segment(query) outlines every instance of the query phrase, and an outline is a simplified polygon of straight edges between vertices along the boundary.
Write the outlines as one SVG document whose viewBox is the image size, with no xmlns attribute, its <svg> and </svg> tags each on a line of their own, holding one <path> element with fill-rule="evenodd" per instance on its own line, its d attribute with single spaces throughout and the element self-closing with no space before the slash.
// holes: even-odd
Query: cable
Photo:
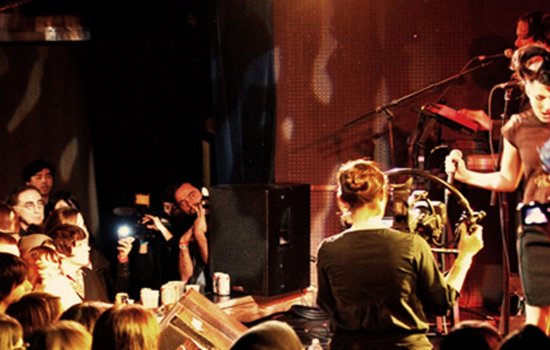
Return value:
<svg viewBox="0 0 550 350">
<path fill-rule="evenodd" d="M 472 58 L 465 64 L 456 77 L 450 84 L 448 84 L 440 95 L 435 101 L 439 103 L 444 96 L 445 96 L 448 91 L 456 82 L 468 68 L 474 61 L 478 61 L 479 60 L 479 56 L 475 56 L 477 57 Z"/>
<path fill-rule="evenodd" d="M 304 306 L 302 305 L 293 305 L 290 309 L 291 313 L 299 317 L 310 320 L 328 320 L 329 318 L 328 314 L 324 311 L 318 308 Z"/>
<path fill-rule="evenodd" d="M 440 178 L 428 172 L 421 170 L 417 169 L 405 168 L 395 168 L 385 172 L 385 175 L 389 177 L 393 176 L 406 175 L 419 176 L 438 183 L 443 186 L 447 189 L 453 194 L 457 197 L 459 203 L 466 211 L 464 219 L 470 224 L 475 224 L 486 216 L 486 213 L 482 211 L 476 212 L 472 209 L 468 201 L 461 192 L 452 185 L 448 183 Z"/>
</svg>

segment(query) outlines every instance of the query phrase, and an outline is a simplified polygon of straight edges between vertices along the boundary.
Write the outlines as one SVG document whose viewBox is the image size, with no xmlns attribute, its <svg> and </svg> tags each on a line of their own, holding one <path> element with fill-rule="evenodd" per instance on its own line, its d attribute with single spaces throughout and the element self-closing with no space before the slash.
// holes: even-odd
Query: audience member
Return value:
<svg viewBox="0 0 550 350">
<path fill-rule="evenodd" d="M 133 229 L 133 236 L 121 236 L 118 248 L 119 252 L 118 257 L 119 262 L 128 262 L 130 274 L 128 290 L 130 295 L 134 298 L 138 297 L 140 289 L 146 287 L 159 290 L 162 285 L 170 281 L 180 280 L 179 263 L 179 239 L 192 224 L 190 220 L 185 220 L 187 216 L 176 208 L 173 196 L 175 189 L 171 187 L 165 191 L 162 199 L 163 205 L 163 213 L 155 215 L 149 210 L 148 200 L 136 201 L 136 209 L 137 217 L 131 219 L 138 223 Z"/>
<path fill-rule="evenodd" d="M 82 215 L 79 209 L 70 206 L 66 206 L 54 210 L 50 214 L 44 225 L 44 229 L 46 234 L 50 231 L 57 226 L 61 224 L 72 224 L 78 226 L 85 231 L 86 235 L 89 236 L 89 232 Z"/>
<path fill-rule="evenodd" d="M 538 32 L 540 31 L 540 27 L 542 19 L 545 13 L 543 11 L 535 10 L 527 13 L 519 17 L 516 23 L 516 39 L 514 45 L 518 48 L 531 44 L 535 43 L 535 36 L 537 35 L 538 40 Z"/>
<path fill-rule="evenodd" d="M 207 268 L 208 258 L 207 222 L 205 209 L 202 202 L 203 198 L 201 192 L 195 187 L 188 183 L 184 183 L 177 188 L 175 195 L 175 200 L 177 205 L 183 213 L 193 220 L 191 226 L 186 229 L 179 239 L 179 265 L 181 278 L 184 282 L 206 286 L 210 276 Z"/>
<path fill-rule="evenodd" d="M 62 258 L 62 269 L 63 273 L 70 281 L 74 289 L 82 300 L 88 300 L 109 301 L 105 282 L 102 278 L 98 277 L 96 273 L 88 267 L 89 261 L 89 252 L 88 237 L 83 229 L 75 225 L 67 224 L 60 224 L 52 229 L 49 234 L 53 241 L 57 251 Z"/>
<path fill-rule="evenodd" d="M 28 281 L 27 276 L 28 268 L 25 262 L 20 257 L 7 253 L 0 253 L 0 313 L 4 313 L 8 306 L 12 303 L 18 300 L 25 294 L 31 291 L 32 287 L 31 283 Z"/>
<path fill-rule="evenodd" d="M 81 302 L 83 303 L 76 304 L 72 306 L 63 313 L 60 318 L 62 320 L 72 320 L 77 322 L 81 324 L 92 334 L 96 322 L 100 315 L 106 310 L 113 306 L 110 304 L 105 303 L 101 302 Z"/>
<path fill-rule="evenodd" d="M 501 336 L 496 328 L 486 322 L 471 320 L 459 322 L 448 334 L 444 336 L 439 345 L 439 350 L 461 350 L 465 349 L 472 350 L 497 350 L 501 341 Z"/>
<path fill-rule="evenodd" d="M 303 347 L 295 331 L 286 323 L 272 320 L 261 323 L 251 328 L 239 337 L 235 343 L 231 346 L 230 350 L 302 350 Z"/>
<path fill-rule="evenodd" d="M 33 291 L 27 295 L 43 299 L 47 302 L 50 314 L 52 320 L 57 321 L 61 315 L 63 310 L 59 296 L 53 294 L 40 291 Z"/>
<path fill-rule="evenodd" d="M 170 185 L 165 188 L 162 194 L 161 199 L 164 214 L 168 218 L 176 217 L 182 213 L 180 208 L 177 205 L 175 199 L 175 193 L 179 186 L 180 185 Z"/>
<path fill-rule="evenodd" d="M 29 163 L 24 167 L 22 175 L 26 185 L 31 185 L 37 188 L 41 194 L 44 205 L 46 205 L 49 201 L 50 193 L 53 187 L 53 179 L 55 175 L 55 169 L 52 164 L 48 162 L 41 159 L 37 159 Z"/>
<path fill-rule="evenodd" d="M 549 13 L 541 11 L 532 11 L 519 17 L 516 28 L 516 37 L 515 45 L 517 49 L 535 44 L 544 46 L 550 50 L 550 22 Z M 520 112 L 529 109 L 529 101 L 526 96 L 520 85 L 516 85 L 514 92 L 510 98 L 509 114 Z M 482 110 L 473 110 L 464 108 L 459 110 L 460 113 L 469 118 L 480 125 L 482 130 L 492 130 L 492 125 L 491 115 L 489 116 Z M 511 80 L 520 80 L 516 72 L 511 76 Z"/>
<path fill-rule="evenodd" d="M 117 350 L 121 349 L 144 350 L 156 350 L 159 346 L 159 336 L 160 332 L 158 323 L 154 314 L 149 310 L 139 305 L 117 305 L 107 310 L 100 316 L 95 325 L 93 333 L 93 339 L 92 350 Z"/>
<path fill-rule="evenodd" d="M 33 248 L 41 246 L 47 246 L 51 248 L 55 249 L 55 245 L 53 244 L 53 240 L 48 236 L 44 234 L 35 233 L 21 237 L 18 245 L 20 250 L 21 256 L 24 256 L 27 252 Z"/>
<path fill-rule="evenodd" d="M 61 224 L 70 224 L 78 226 L 85 232 L 88 239 L 90 247 L 89 256 L 89 262 L 87 267 L 91 268 L 98 277 L 102 280 L 106 287 L 109 299 L 113 299 L 116 292 L 127 290 L 115 283 L 113 273 L 109 262 L 101 252 L 93 243 L 93 238 L 90 234 L 80 210 L 71 206 L 67 206 L 58 208 L 51 212 L 45 224 L 45 232 L 48 233 Z M 117 272 L 122 270 L 119 268 Z"/>
<path fill-rule="evenodd" d="M 19 300 L 11 303 L 7 308 L 5 313 L 15 318 L 20 322 L 23 329 L 24 338 L 27 342 L 34 331 L 40 328 L 48 325 L 57 320 L 58 316 L 52 308 L 48 297 L 42 293 L 37 293 L 31 292 L 21 297 Z"/>
<path fill-rule="evenodd" d="M 22 236 L 32 233 L 42 233 L 40 232 L 31 232 L 31 225 L 37 226 L 39 231 L 44 219 L 44 202 L 39 190 L 35 187 L 31 185 L 27 185 L 17 189 L 10 195 L 8 204 L 12 206 L 19 218 L 20 224 L 20 228 L 19 235 Z"/>
<path fill-rule="evenodd" d="M 17 214 L 14 209 L 10 205 L 5 202 L 0 202 L 0 233 L 5 233 L 13 236 L 18 241 L 20 237 L 19 233 L 20 227 L 19 218 Z"/>
<path fill-rule="evenodd" d="M 338 188 L 337 201 L 344 212 L 350 212 L 352 226 L 341 233 L 323 240 L 318 250 L 317 264 L 318 278 L 317 304 L 329 314 L 334 335 L 331 340 L 331 349 L 366 349 L 380 347 L 407 349 L 431 349 L 432 345 L 425 334 L 429 327 L 426 314 L 445 315 L 455 303 L 475 255 L 483 247 L 482 228 L 474 225 L 468 230 L 462 224 L 456 260 L 445 278 L 440 272 L 429 245 L 420 235 L 401 232 L 390 228 L 383 219 L 388 198 L 388 184 L 385 176 L 376 163 L 362 159 L 346 162 L 340 168 L 337 175 Z"/>
<path fill-rule="evenodd" d="M 529 349 L 544 350 L 550 350 L 550 340 L 540 328 L 534 325 L 526 324 L 522 328 L 507 335 L 500 345 L 499 350 L 525 350 Z"/>
<path fill-rule="evenodd" d="M 71 207 L 77 209 L 81 212 L 81 207 L 76 197 L 69 191 L 62 190 L 54 193 L 50 198 L 49 202 L 47 206 L 47 211 L 48 213 L 54 210 L 64 207 Z"/>
<path fill-rule="evenodd" d="M 39 291 L 49 293 L 60 298 L 61 303 L 61 307 L 63 311 L 76 304 L 82 301 L 81 297 L 77 294 L 68 278 L 63 275 L 61 268 L 61 258 L 55 249 L 44 246 L 39 246 L 31 249 L 25 254 L 24 259 L 27 263 L 29 267 L 29 279 L 33 285 L 33 291 Z"/>
<path fill-rule="evenodd" d="M 12 255 L 20 256 L 20 253 L 17 241 L 13 236 L 5 233 L 0 232 L 0 252 L 14 254 Z"/>
<path fill-rule="evenodd" d="M 14 318 L 8 315 L 0 313 L 0 349 L 13 350 L 19 349 L 23 350 L 24 348 L 23 332 L 21 324 Z"/>
<path fill-rule="evenodd" d="M 91 349 L 92 339 L 91 334 L 87 331 L 83 325 L 73 321 L 58 321 L 53 324 L 40 328 L 33 333 L 29 340 L 30 347 L 27 348 L 30 350 L 87 350 Z"/>
</svg>

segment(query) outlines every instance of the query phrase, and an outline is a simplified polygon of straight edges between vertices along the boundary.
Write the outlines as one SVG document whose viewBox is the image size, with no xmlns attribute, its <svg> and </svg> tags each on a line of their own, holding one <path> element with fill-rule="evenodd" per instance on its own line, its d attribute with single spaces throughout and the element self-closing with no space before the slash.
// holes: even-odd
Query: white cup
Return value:
<svg viewBox="0 0 550 350">
<path fill-rule="evenodd" d="M 158 308 L 159 306 L 159 291 L 157 290 L 153 290 L 149 288 L 142 288 L 140 292 L 141 302 L 144 307 L 149 308 Z"/>
<path fill-rule="evenodd" d="M 184 294 L 186 290 L 185 287 L 185 282 L 181 281 L 169 281 L 168 284 L 174 286 L 174 287 L 177 292 L 177 293 L 176 297 L 178 301 Z"/>
<path fill-rule="evenodd" d="M 193 289 L 198 292 L 200 292 L 200 287 L 202 287 L 198 284 L 187 284 L 185 287 L 185 291 L 188 291 L 189 289 Z"/>
</svg>

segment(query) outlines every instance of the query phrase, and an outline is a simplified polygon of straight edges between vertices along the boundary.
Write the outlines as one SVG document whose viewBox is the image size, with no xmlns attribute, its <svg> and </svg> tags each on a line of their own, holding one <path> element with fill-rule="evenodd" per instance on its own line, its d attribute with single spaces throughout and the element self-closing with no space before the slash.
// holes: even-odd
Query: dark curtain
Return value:
<svg viewBox="0 0 550 350">
<path fill-rule="evenodd" d="M 249 0 L 216 3 L 215 12 L 212 58 L 214 108 L 217 118 L 216 147 L 217 179 L 219 183 L 231 184 L 238 183 L 272 183 L 274 178 L 275 82 L 273 45 L 272 0 L 253 1 Z"/>
</svg>

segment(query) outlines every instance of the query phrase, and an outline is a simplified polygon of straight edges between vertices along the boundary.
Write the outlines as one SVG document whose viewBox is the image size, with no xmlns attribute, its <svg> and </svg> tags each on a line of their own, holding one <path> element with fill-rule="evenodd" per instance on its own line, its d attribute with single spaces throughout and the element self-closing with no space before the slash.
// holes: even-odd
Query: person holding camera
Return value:
<svg viewBox="0 0 550 350">
<path fill-rule="evenodd" d="M 206 212 L 203 203 L 203 196 L 197 188 L 187 182 L 177 186 L 169 186 L 162 197 L 164 214 L 156 215 L 147 210 L 141 210 L 137 225 L 128 231 L 134 232 L 120 235 L 117 248 L 119 265 L 126 269 L 117 275 L 124 276 L 117 285 L 126 285 L 131 296 L 135 296 L 141 288 L 146 287 L 158 289 L 165 283 L 170 281 L 179 280 L 192 284 L 199 284 L 203 290 L 209 288 L 206 269 L 208 258 L 208 250 Z"/>
<path fill-rule="evenodd" d="M 176 232 L 169 217 L 158 215 L 149 209 L 149 195 L 138 194 L 136 198 L 134 213 L 129 216 L 130 221 L 126 220 L 117 230 L 118 235 L 117 250 L 118 269 L 116 277 L 116 289 L 128 292 L 132 298 L 136 298 L 142 288 L 160 289 L 163 284 L 175 280 L 179 280 L 179 276 L 177 256 L 177 247 L 178 241 L 172 232 Z M 145 203 L 139 202 L 146 196 Z"/>
<path fill-rule="evenodd" d="M 517 188 L 523 175 L 524 182 L 523 205 L 534 206 L 533 202 L 548 203 L 550 198 L 550 184 L 548 172 L 542 165 L 541 150 L 550 139 L 550 52 L 542 46 L 530 45 L 518 49 L 512 59 L 512 67 L 519 78 L 530 103 L 530 110 L 512 116 L 502 129 L 504 141 L 499 171 L 488 173 L 475 172 L 467 169 L 459 152 L 453 152 L 445 159 L 445 169 L 448 174 L 454 174 L 455 179 L 464 183 L 489 190 L 511 192 Z M 539 326 L 546 334 L 550 335 L 550 274 L 550 265 L 542 263 L 550 257 L 550 238 L 547 224 L 538 225 L 524 224 L 518 228 L 518 258 L 520 275 L 526 299 L 526 323 Z"/>
<path fill-rule="evenodd" d="M 429 326 L 426 314 L 445 315 L 455 303 L 473 259 L 483 245 L 481 226 L 475 225 L 468 227 L 462 223 L 457 257 L 446 278 L 440 272 L 429 245 L 420 235 L 403 232 L 390 228 L 383 219 L 388 199 L 388 185 L 386 177 L 375 162 L 362 159 L 357 159 L 343 164 L 337 173 L 338 187 L 337 200 L 341 209 L 348 212 L 351 226 L 340 234 L 324 239 L 318 250 L 317 259 L 318 289 L 317 304 L 329 314 L 333 333 L 329 349 L 431 349 L 432 345 L 426 336 Z"/>
</svg>

